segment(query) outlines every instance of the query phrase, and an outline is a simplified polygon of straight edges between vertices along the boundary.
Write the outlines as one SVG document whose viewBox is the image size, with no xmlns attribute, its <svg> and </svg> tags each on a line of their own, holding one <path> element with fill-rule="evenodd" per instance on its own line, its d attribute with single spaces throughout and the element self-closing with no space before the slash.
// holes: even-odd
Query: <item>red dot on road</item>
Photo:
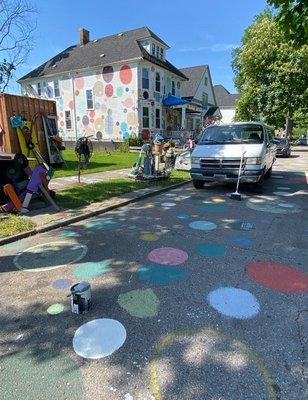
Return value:
<svg viewBox="0 0 308 400">
<path fill-rule="evenodd" d="M 251 279 L 260 284 L 264 286 L 272 289 L 279 290 L 285 292 L 303 292 L 308 291 L 308 275 L 293 267 L 269 261 L 258 261 L 249 263 L 246 267 L 246 272 Z"/>
</svg>

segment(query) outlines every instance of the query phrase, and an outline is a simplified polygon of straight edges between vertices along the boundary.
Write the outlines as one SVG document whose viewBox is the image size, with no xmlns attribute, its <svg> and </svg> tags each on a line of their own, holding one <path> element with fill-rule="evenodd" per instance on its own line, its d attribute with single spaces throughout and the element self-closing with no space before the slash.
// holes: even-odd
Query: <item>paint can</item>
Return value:
<svg viewBox="0 0 308 400">
<path fill-rule="evenodd" d="M 72 313 L 81 314 L 87 313 L 90 309 L 92 305 L 91 296 L 91 288 L 89 283 L 85 282 L 81 282 L 72 286 L 70 290 L 71 304 L 71 309 Z"/>
</svg>

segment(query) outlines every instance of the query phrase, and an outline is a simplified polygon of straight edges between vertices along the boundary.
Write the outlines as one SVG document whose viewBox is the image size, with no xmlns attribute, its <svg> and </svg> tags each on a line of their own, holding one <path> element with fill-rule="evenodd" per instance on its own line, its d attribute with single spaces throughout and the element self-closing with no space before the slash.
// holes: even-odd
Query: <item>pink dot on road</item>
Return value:
<svg viewBox="0 0 308 400">
<path fill-rule="evenodd" d="M 151 251 L 148 255 L 149 260 L 155 263 L 165 265 L 178 265 L 184 263 L 188 258 L 188 254 L 184 251 L 180 249 L 169 247 L 161 247 L 163 248 L 158 248 Z"/>
<path fill-rule="evenodd" d="M 308 291 L 308 275 L 301 271 L 293 267 L 269 261 L 258 261 L 247 264 L 246 268 L 246 272 L 249 277 L 257 283 L 266 287 L 284 292 L 304 292 Z"/>
</svg>

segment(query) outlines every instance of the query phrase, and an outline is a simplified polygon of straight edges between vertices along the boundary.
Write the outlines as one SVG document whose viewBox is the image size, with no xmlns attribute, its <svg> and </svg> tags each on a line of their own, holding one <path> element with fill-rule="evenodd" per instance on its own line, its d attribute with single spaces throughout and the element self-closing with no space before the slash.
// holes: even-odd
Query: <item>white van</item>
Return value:
<svg viewBox="0 0 308 400">
<path fill-rule="evenodd" d="M 194 187 L 199 189 L 204 187 L 204 182 L 211 181 L 236 182 L 238 175 L 241 157 L 243 154 L 243 160 L 241 182 L 263 183 L 264 178 L 270 178 L 273 164 L 276 158 L 276 146 L 273 142 L 274 134 L 274 129 L 259 122 L 239 122 L 230 124 L 212 125 L 206 128 L 200 136 L 197 144 L 191 155 L 191 168 L 190 172 L 193 180 Z"/>
</svg>

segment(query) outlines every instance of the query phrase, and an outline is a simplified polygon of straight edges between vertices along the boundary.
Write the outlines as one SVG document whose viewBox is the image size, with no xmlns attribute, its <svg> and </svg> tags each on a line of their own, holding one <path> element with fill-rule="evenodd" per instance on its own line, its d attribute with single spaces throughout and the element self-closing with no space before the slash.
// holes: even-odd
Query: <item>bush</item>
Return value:
<svg viewBox="0 0 308 400">
<path fill-rule="evenodd" d="M 129 141 L 127 140 L 122 141 L 124 142 L 119 143 L 118 147 L 116 148 L 121 152 L 128 153 L 129 151 Z"/>
<path fill-rule="evenodd" d="M 136 134 L 133 133 L 129 138 L 128 140 L 129 146 L 142 146 L 144 142 L 142 139 L 137 137 Z"/>
</svg>

